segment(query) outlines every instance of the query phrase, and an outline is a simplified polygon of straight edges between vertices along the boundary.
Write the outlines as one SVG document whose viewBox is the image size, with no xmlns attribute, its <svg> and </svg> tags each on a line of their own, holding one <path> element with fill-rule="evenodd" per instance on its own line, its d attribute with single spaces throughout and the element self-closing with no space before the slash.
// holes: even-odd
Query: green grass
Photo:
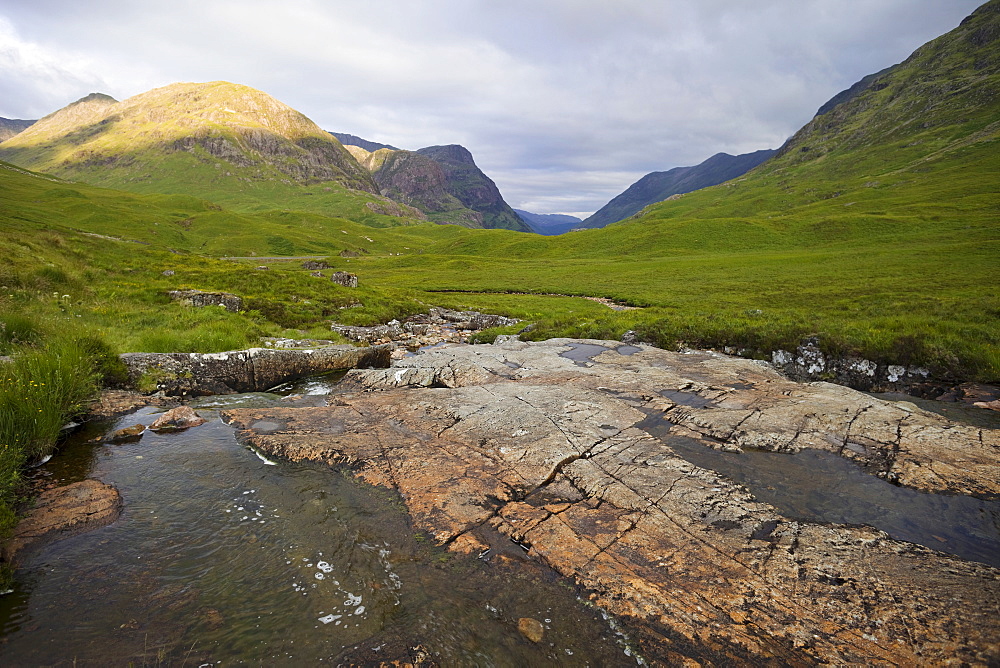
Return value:
<svg viewBox="0 0 1000 668">
<path fill-rule="evenodd" d="M 101 380 L 102 370 L 112 370 L 115 363 L 106 359 L 106 348 L 98 341 L 61 336 L 49 339 L 37 347 L 23 347 L 12 350 L 12 361 L 0 364 L 0 537 L 8 535 L 17 520 L 14 509 L 19 493 L 20 472 L 26 463 L 37 461 L 51 453 L 61 429 L 71 418 L 81 412 L 86 401 L 93 397 Z"/>
<path fill-rule="evenodd" d="M 556 237 L 425 224 L 373 228 L 366 205 L 324 216 L 308 203 L 339 197 L 333 188 L 277 203 L 271 180 L 227 191 L 210 180 L 192 197 L 178 163 L 171 194 L 127 194 L 0 167 L 0 288 L 0 311 L 54 329 L 69 322 L 120 350 L 216 350 L 255 344 L 260 335 L 317 335 L 333 320 L 347 324 L 371 324 L 423 311 L 433 305 L 501 313 L 538 323 L 531 337 L 571 335 L 618 338 L 628 328 L 661 345 L 728 346 L 758 357 L 815 336 L 829 352 L 858 354 L 882 362 L 922 365 L 959 380 L 1000 381 L 1000 296 L 994 288 L 1000 259 L 1000 102 L 1000 52 L 973 40 L 998 14 L 982 14 L 925 47 L 867 91 L 805 126 L 778 156 L 736 180 L 652 206 L 633 220 Z M 352 290 L 310 276 L 297 261 L 225 261 L 225 257 L 261 257 L 315 254 L 360 277 L 360 288 Z M 167 300 L 166 291 L 181 288 L 229 291 L 245 298 L 244 313 L 186 309 Z M 645 308 L 620 314 L 573 295 L 606 297 Z M 12 340 L 31 339 L 32 331 L 12 321 Z M 176 152 L 149 159 L 180 160 Z"/>
</svg>

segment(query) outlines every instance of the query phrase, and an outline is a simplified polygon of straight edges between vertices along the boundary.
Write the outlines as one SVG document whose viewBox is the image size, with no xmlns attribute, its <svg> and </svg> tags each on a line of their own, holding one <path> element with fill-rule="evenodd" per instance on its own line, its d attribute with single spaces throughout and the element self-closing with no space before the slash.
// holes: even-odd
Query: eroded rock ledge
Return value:
<svg viewBox="0 0 1000 668">
<path fill-rule="evenodd" d="M 349 345 L 332 345 L 299 350 L 258 348 L 218 353 L 127 353 L 120 356 L 128 371 L 131 384 L 147 392 L 159 391 L 171 396 L 222 394 L 263 391 L 292 380 L 329 371 L 368 367 L 384 367 L 390 364 L 391 346 L 356 347 Z"/>
<path fill-rule="evenodd" d="M 736 449 L 749 446 L 785 451 L 814 447 L 852 458 L 874 473 L 916 489 L 991 497 L 1000 493 L 1000 432 L 958 424 L 911 406 L 894 405 L 836 385 L 791 382 L 766 364 L 707 353 L 682 354 L 614 342 L 561 340 L 532 344 L 508 341 L 501 345 L 454 347 L 406 359 L 390 369 L 349 371 L 350 391 L 327 407 L 229 411 L 224 416 L 240 428 L 242 439 L 272 455 L 353 465 L 366 480 L 400 491 L 418 525 L 453 550 L 483 552 L 501 534 L 591 590 L 596 603 L 622 617 L 651 663 L 676 664 L 692 658 L 706 664 L 991 664 L 1000 659 L 1000 570 L 893 539 L 873 528 L 792 521 L 725 477 L 687 462 L 662 434 L 655 436 L 639 426 L 652 415 L 664 418 L 671 437 L 694 439 L 707 447 Z"/>
</svg>

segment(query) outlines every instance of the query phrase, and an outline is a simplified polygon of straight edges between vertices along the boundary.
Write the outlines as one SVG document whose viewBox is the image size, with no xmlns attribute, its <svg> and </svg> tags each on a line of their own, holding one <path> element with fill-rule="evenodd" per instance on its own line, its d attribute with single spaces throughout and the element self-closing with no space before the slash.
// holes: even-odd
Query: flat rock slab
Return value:
<svg viewBox="0 0 1000 668">
<path fill-rule="evenodd" d="M 418 525 L 453 550 L 485 553 L 501 534 L 593 592 L 594 602 L 621 617 L 649 662 L 671 664 L 694 659 L 705 664 L 906 664 L 959 662 L 983 666 L 1000 660 L 1000 570 L 897 540 L 874 528 L 793 521 L 725 477 L 689 462 L 669 443 L 674 436 L 719 449 L 761 448 L 792 452 L 806 447 L 827 450 L 856 461 L 873 474 L 921 490 L 993 497 L 1000 491 L 1000 433 L 955 423 L 912 406 L 891 404 L 839 386 L 790 382 L 766 364 L 709 353 L 677 353 L 608 341 L 558 339 L 531 344 L 507 340 L 502 345 L 453 347 L 404 359 L 391 368 L 350 371 L 344 382 L 352 392 L 337 395 L 331 407 L 228 410 L 223 417 L 242 429 L 241 438 L 270 455 L 352 465 L 368 481 L 398 489 Z M 667 427 L 669 437 L 641 428 L 653 417 Z"/>
<path fill-rule="evenodd" d="M 49 542 L 95 529 L 112 523 L 119 517 L 122 507 L 122 499 L 116 487 L 92 479 L 88 479 L 73 484 L 50 489 L 39 495 L 33 508 L 17 526 L 13 535 L 4 550 L 6 561 L 12 561 L 23 551 L 39 547 Z"/>
</svg>

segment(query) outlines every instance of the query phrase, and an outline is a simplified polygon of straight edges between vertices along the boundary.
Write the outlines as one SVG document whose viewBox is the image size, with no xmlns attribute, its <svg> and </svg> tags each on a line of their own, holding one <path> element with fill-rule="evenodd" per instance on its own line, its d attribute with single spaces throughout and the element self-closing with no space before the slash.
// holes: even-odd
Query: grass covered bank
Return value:
<svg viewBox="0 0 1000 668">
<path fill-rule="evenodd" d="M 88 401 L 95 396 L 101 384 L 120 380 L 124 371 L 117 358 L 102 340 L 91 337 L 77 337 L 62 335 L 47 337 L 25 318 L 9 317 L 0 318 L 0 352 L 7 354 L 10 359 L 0 363 L 0 538 L 7 537 L 17 521 L 15 510 L 20 494 L 21 473 L 27 465 L 40 461 L 52 453 L 62 428 L 73 418 L 83 412 Z"/>
</svg>

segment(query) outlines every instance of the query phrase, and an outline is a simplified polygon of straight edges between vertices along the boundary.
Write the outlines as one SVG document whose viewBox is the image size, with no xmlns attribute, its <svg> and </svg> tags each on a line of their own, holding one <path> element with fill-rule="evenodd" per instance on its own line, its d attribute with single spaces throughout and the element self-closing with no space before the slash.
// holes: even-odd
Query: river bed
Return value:
<svg viewBox="0 0 1000 668">
<path fill-rule="evenodd" d="M 233 429 L 218 419 L 218 410 L 235 405 L 282 405 L 284 397 L 259 394 L 207 398 L 196 409 L 211 422 L 184 432 L 157 434 L 147 431 L 137 444 L 87 445 L 84 433 L 37 473 L 65 483 L 91 476 L 118 487 L 124 499 L 124 513 L 115 524 L 51 544 L 30 556 L 18 572 L 15 592 L 0 598 L 0 665 L 309 665 L 393 661 L 434 661 L 444 665 L 636 665 L 626 639 L 600 611 L 587 605 L 567 582 L 513 550 L 513 566 L 491 554 L 480 559 L 449 554 L 413 528 L 397 493 L 358 482 L 350 473 L 314 463 L 271 462 L 236 442 Z M 539 621 L 544 634 L 540 642 L 530 641 L 518 628 L 522 617 Z M 150 422 L 157 409 L 144 409 L 117 422 L 114 428 Z M 322 382 L 288 390 L 322 395 Z"/>
</svg>

